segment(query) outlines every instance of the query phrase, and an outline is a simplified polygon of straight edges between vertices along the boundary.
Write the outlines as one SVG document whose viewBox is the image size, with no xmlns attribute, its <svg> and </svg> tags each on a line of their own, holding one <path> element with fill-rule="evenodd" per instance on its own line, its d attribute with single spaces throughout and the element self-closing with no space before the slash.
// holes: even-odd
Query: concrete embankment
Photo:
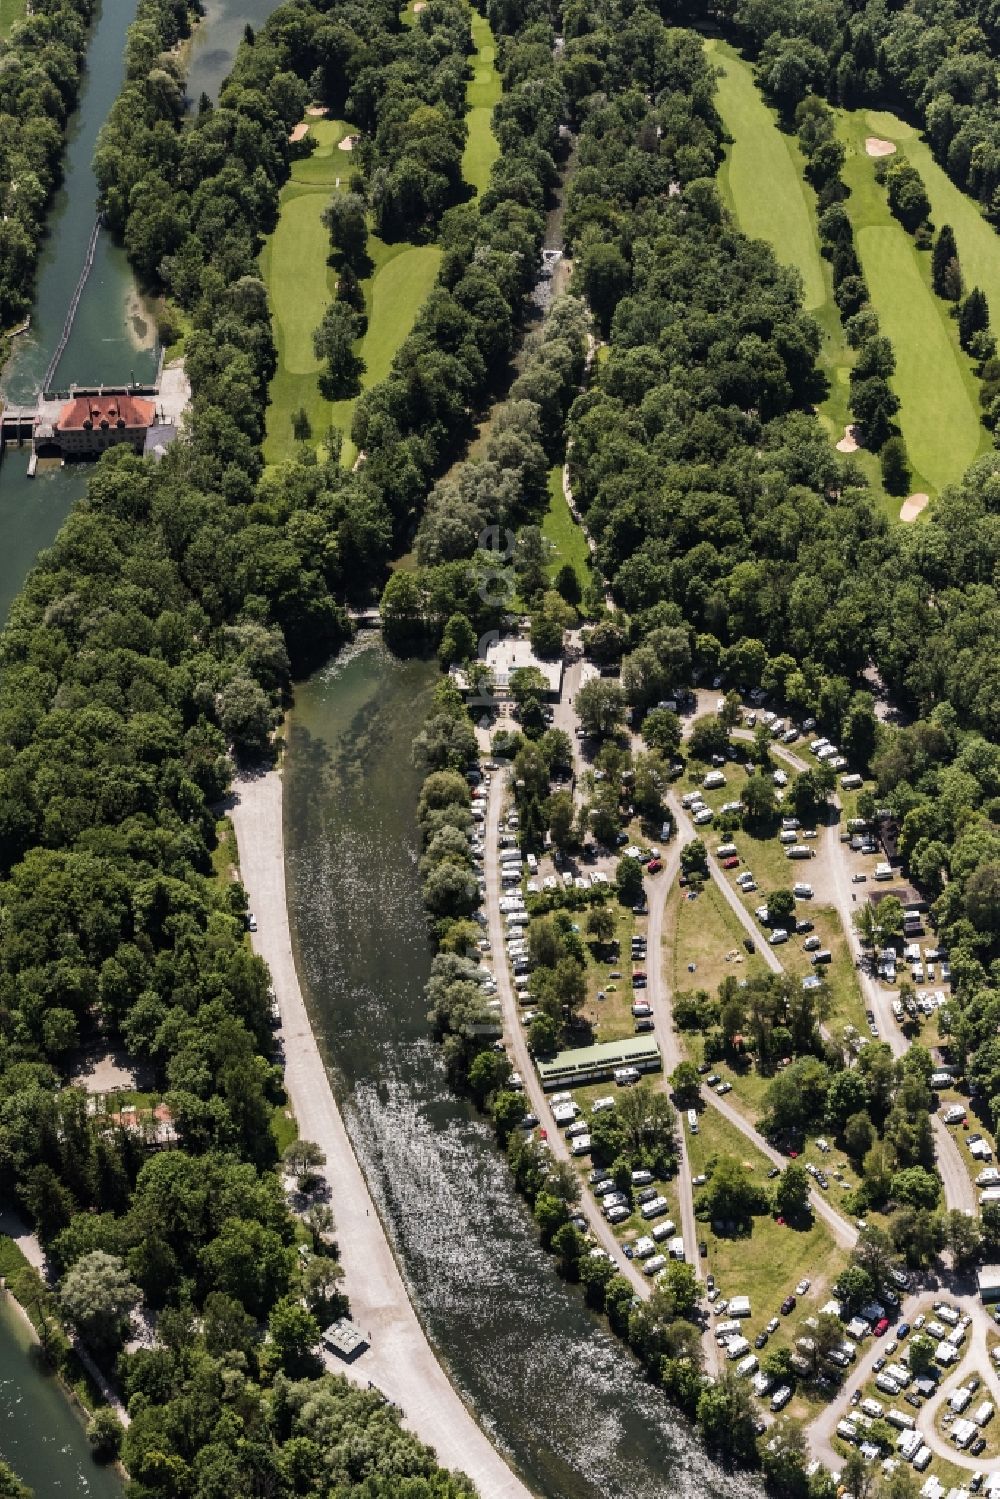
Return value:
<svg viewBox="0 0 1000 1499">
<path fill-rule="evenodd" d="M 402 1410 L 406 1426 L 435 1449 L 441 1463 L 468 1473 L 485 1499 L 528 1499 L 529 1491 L 504 1462 L 453 1388 L 420 1326 L 346 1131 L 305 1008 L 292 951 L 286 898 L 282 810 L 282 780 L 277 770 L 236 780 L 231 815 L 238 843 L 241 877 L 259 925 L 252 941 L 257 952 L 269 965 L 280 1012 L 288 1094 L 302 1136 L 318 1143 L 325 1153 L 346 1295 L 350 1298 L 352 1320 L 369 1337 L 371 1346 L 354 1364 L 335 1367 L 362 1385 L 371 1382 Z"/>
</svg>

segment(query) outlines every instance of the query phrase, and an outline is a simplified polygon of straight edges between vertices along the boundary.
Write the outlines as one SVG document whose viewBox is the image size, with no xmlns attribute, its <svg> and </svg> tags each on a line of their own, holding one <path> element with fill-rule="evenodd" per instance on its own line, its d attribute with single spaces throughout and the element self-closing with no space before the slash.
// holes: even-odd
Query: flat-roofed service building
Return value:
<svg viewBox="0 0 1000 1499">
<path fill-rule="evenodd" d="M 661 1070 L 662 1060 L 658 1044 L 653 1038 L 637 1038 L 605 1043 L 562 1051 L 549 1061 L 538 1061 L 538 1071 L 545 1089 L 556 1087 L 564 1083 L 571 1086 L 611 1078 L 618 1069 L 630 1067 L 642 1072 Z"/>
<path fill-rule="evenodd" d="M 561 689 L 564 666 L 562 659 L 546 660 L 537 656 L 526 639 L 513 636 L 491 642 L 481 658 L 490 671 L 493 693 L 499 698 L 509 697 L 511 675 L 515 670 L 533 668 L 539 672 L 544 682 L 544 697 L 558 701 Z M 469 691 L 469 682 L 459 667 L 453 666 L 449 673 L 461 691 Z"/>
<path fill-rule="evenodd" d="M 326 1327 L 322 1335 L 322 1343 L 346 1362 L 351 1362 L 370 1346 L 367 1339 L 348 1318 L 342 1318 Z"/>
<path fill-rule="evenodd" d="M 978 1276 L 978 1282 L 980 1298 L 984 1304 L 991 1305 L 1000 1304 L 1000 1264 L 985 1264 L 979 1267 Z"/>
</svg>

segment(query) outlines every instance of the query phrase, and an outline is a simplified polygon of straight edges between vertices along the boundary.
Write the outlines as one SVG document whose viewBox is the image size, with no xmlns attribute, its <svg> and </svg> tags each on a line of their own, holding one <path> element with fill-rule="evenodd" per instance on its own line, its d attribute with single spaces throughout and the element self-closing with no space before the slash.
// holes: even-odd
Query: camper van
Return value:
<svg viewBox="0 0 1000 1499">
<path fill-rule="evenodd" d="M 807 845 L 796 844 L 786 849 L 786 857 L 791 860 L 808 859 L 815 857 L 815 850 Z"/>
</svg>

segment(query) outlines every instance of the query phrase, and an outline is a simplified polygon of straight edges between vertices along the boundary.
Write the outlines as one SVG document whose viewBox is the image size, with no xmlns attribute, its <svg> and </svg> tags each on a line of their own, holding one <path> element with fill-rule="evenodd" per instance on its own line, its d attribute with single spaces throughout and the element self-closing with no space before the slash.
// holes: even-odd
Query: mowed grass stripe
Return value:
<svg viewBox="0 0 1000 1499">
<path fill-rule="evenodd" d="M 471 60 L 473 75 L 467 86 L 466 96 L 468 108 L 466 119 L 468 135 L 462 158 L 462 176 L 477 195 L 486 190 L 493 164 L 499 157 L 500 147 L 492 129 L 492 113 L 502 94 L 502 84 L 495 65 L 495 42 L 488 21 L 474 10 L 471 19 L 471 29 L 475 52 Z"/>
<path fill-rule="evenodd" d="M 884 331 L 893 345 L 897 367 L 892 382 L 902 404 L 898 419 L 914 470 L 936 490 L 958 479 L 977 454 L 981 435 L 978 416 L 970 397 L 956 351 L 943 320 L 946 314 L 921 276 L 911 240 L 902 228 L 891 226 L 869 226 L 858 230 L 857 249 L 868 285 Z"/>
<path fill-rule="evenodd" d="M 361 343 L 361 351 L 366 367 L 362 383 L 366 389 L 384 380 L 389 373 L 393 358 L 413 327 L 423 303 L 434 285 L 441 259 L 441 251 L 438 244 L 406 247 L 376 273 L 371 286 L 368 329 Z"/>
<path fill-rule="evenodd" d="M 271 303 L 278 336 L 279 353 L 286 370 L 292 374 L 317 373 L 321 366 L 313 347 L 313 334 L 333 296 L 336 278 L 327 263 L 330 252 L 329 236 L 320 216 L 330 200 L 327 192 L 306 191 L 297 195 L 293 186 L 284 198 L 270 247 L 270 264 L 277 272 L 270 280 Z"/>
<path fill-rule="evenodd" d="M 14 23 L 24 18 L 26 14 L 26 0 L 0 0 L 0 39 L 5 39 L 9 36 L 10 30 Z"/>
<path fill-rule="evenodd" d="M 1000 322 L 1000 237 L 982 215 L 976 202 L 959 189 L 935 159 L 928 144 L 916 131 L 892 114 L 881 112 L 869 112 L 867 118 L 873 133 L 895 142 L 923 178 L 931 204 L 931 217 L 936 230 L 947 223 L 954 229 L 966 288 L 979 285 L 987 296 L 994 326 Z"/>
<path fill-rule="evenodd" d="M 781 263 L 796 268 L 802 278 L 804 306 L 808 309 L 818 308 L 828 299 L 818 237 L 801 173 L 801 161 L 794 138 L 783 136 L 754 82 L 751 68 L 728 45 L 712 40 L 705 44 L 712 62 L 721 67 L 715 102 L 727 130 L 734 141 L 720 175 L 741 229 L 750 237 L 768 241 Z"/>
</svg>

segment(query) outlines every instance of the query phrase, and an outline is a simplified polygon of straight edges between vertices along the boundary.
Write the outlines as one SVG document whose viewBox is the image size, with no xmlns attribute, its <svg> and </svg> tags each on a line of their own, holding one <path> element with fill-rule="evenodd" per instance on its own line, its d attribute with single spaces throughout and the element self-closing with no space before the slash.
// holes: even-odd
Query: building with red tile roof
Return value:
<svg viewBox="0 0 1000 1499">
<path fill-rule="evenodd" d="M 96 455 L 115 445 L 128 442 L 139 454 L 143 451 L 147 431 L 155 422 L 156 410 L 154 401 L 126 394 L 101 392 L 97 394 L 76 395 L 63 406 L 52 428 L 52 440 L 65 455 Z"/>
</svg>

